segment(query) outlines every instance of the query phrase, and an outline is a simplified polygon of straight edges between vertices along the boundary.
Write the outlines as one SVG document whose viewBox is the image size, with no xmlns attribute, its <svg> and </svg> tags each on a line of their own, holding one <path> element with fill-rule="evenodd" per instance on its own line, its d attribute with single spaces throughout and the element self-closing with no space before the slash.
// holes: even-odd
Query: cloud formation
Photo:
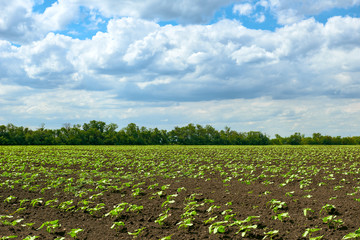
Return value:
<svg viewBox="0 0 360 240">
<path fill-rule="evenodd" d="M 335 8 L 345 8 L 360 5 L 360 0 L 344 1 L 319 1 L 318 5 L 301 1 L 266 0 L 256 1 L 190 1 L 185 0 L 171 1 L 111 1 L 58 0 L 42 12 L 33 11 L 37 2 L 28 0 L 0 1 L 0 97 L 2 120 L 11 122 L 15 119 L 30 119 L 34 122 L 46 119 L 61 124 L 72 120 L 81 122 L 93 119 L 106 119 L 117 123 L 116 119 L 137 120 L 145 124 L 164 123 L 164 126 L 192 122 L 213 123 L 220 127 L 224 125 L 245 126 L 268 130 L 280 122 L 289 129 L 311 131 L 310 115 L 317 118 L 317 129 L 324 118 L 316 113 L 322 111 L 323 116 L 333 116 L 335 120 L 327 120 L 334 133 L 340 133 L 335 121 L 344 121 L 351 125 L 351 120 L 345 121 L 341 114 L 359 117 L 360 79 L 360 18 L 348 16 L 333 16 L 323 24 L 308 16 Z M 272 31 L 248 28 L 239 20 L 226 18 L 209 23 L 216 11 L 227 6 L 234 16 L 242 15 L 251 17 L 260 22 L 267 22 L 266 11 L 271 12 L 281 26 Z M 106 21 L 106 28 L 85 39 L 78 39 L 67 33 L 69 26 L 82 20 L 85 13 L 95 29 L 99 22 Z M 160 22 L 175 20 L 180 24 L 166 25 Z M 321 110 L 325 102 L 330 103 Z M 304 121 L 306 126 L 297 125 Z"/>
<path fill-rule="evenodd" d="M 213 25 L 161 26 L 151 21 L 131 18 L 125 18 L 110 20 L 106 32 L 100 32 L 91 39 L 80 40 L 59 34 L 49 33 L 44 39 L 17 48 L 2 40 L 2 51 L 4 60 L 0 66 L 3 70 L 14 68 L 14 63 L 20 64 L 23 70 L 2 72 L 3 78 L 9 75 L 18 75 L 12 78 L 14 83 L 35 88 L 48 88 L 69 87 L 73 89 L 93 90 L 95 88 L 116 92 L 119 98 L 127 100 L 141 100 L 198 101 L 216 99 L 252 98 L 267 96 L 275 99 L 286 98 L 294 98 L 305 95 L 353 97 L 359 86 L 358 80 L 360 56 L 360 20 L 348 17 L 333 17 L 324 25 L 310 19 L 278 29 L 274 32 L 248 29 L 242 26 L 240 22 L 229 20 L 223 20 Z M 349 89 L 343 87 L 350 85 Z"/>
</svg>

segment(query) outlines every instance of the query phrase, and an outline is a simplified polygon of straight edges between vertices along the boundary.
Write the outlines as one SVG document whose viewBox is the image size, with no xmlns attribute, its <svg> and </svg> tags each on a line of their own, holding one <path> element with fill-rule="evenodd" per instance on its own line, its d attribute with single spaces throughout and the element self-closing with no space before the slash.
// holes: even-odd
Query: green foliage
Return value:
<svg viewBox="0 0 360 240">
<path fill-rule="evenodd" d="M 43 223 L 38 229 L 38 230 L 44 228 L 42 227 L 46 227 L 46 229 L 49 233 L 53 233 L 55 230 L 55 229 L 60 227 L 62 225 L 58 223 L 59 221 L 60 220 L 55 220 L 53 221 L 48 221 Z"/>
<path fill-rule="evenodd" d="M 160 130 L 158 128 L 150 129 L 144 127 L 140 127 L 133 123 L 128 124 L 127 126 L 117 131 L 118 125 L 113 123 L 107 124 L 101 121 L 91 120 L 89 123 L 79 124 L 71 126 L 71 124 L 65 124 L 61 129 L 47 129 L 43 126 L 35 131 L 22 127 L 18 127 L 12 124 L 4 125 L 0 125 L 0 145 L 164 145 L 168 144 L 189 145 L 269 145 L 267 144 L 282 145 L 286 144 L 295 145 L 305 144 L 316 145 L 339 145 L 360 144 L 360 137 L 339 137 L 323 136 L 318 133 L 314 133 L 312 137 L 306 137 L 300 133 L 295 133 L 286 138 L 276 134 L 274 139 L 270 139 L 267 135 L 257 131 L 243 132 L 239 132 L 232 130 L 228 127 L 219 131 L 209 125 L 203 126 L 191 123 L 183 127 L 175 127 L 172 131 Z"/>
<path fill-rule="evenodd" d="M 290 218 L 289 213 L 287 212 L 279 214 L 277 214 L 277 215 L 272 217 L 273 219 L 277 220 L 277 219 L 281 221 L 284 221 L 286 217 L 287 218 Z"/>
<path fill-rule="evenodd" d="M 331 228 L 335 228 L 335 229 L 339 227 L 339 226 L 343 224 L 343 221 L 340 219 L 334 219 L 337 217 L 334 215 L 329 215 L 329 216 L 322 218 L 323 222 L 327 224 Z"/>
<path fill-rule="evenodd" d="M 270 239 L 271 240 L 276 236 L 278 235 L 279 231 L 280 230 L 271 230 L 273 231 L 264 232 L 265 236 L 264 236 L 263 240 L 267 239 L 268 236 Z"/>
<path fill-rule="evenodd" d="M 347 234 L 341 239 L 359 239 L 360 237 L 360 228 L 358 229 L 353 232 Z"/>
<path fill-rule="evenodd" d="M 71 229 L 68 233 L 70 236 L 76 239 L 77 238 L 77 234 L 83 231 L 84 231 L 84 230 L 80 228 L 75 228 L 77 229 Z"/>
<path fill-rule="evenodd" d="M 309 240 L 315 240 L 323 238 L 321 237 L 323 236 L 315 237 L 311 237 L 312 235 L 312 233 L 316 232 L 321 230 L 321 228 L 307 228 L 303 234 L 302 237 L 303 237 L 307 238 L 305 237 L 309 236 Z"/>
<path fill-rule="evenodd" d="M 142 231 L 146 229 L 146 227 L 141 227 L 143 228 L 140 228 L 136 230 L 133 232 L 128 232 L 128 234 L 134 236 L 135 237 L 139 236 L 142 232 Z"/>
<path fill-rule="evenodd" d="M 36 240 L 34 239 L 39 238 L 39 236 L 28 236 L 23 239 L 24 240 Z"/>
</svg>

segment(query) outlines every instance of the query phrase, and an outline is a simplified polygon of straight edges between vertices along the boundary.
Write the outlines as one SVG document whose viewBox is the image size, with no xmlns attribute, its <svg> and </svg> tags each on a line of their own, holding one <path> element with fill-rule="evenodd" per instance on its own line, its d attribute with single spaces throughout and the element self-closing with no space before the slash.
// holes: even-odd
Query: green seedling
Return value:
<svg viewBox="0 0 360 240">
<path fill-rule="evenodd" d="M 263 240 L 267 239 L 269 236 L 270 240 L 272 240 L 277 234 L 278 236 L 279 230 L 271 230 L 273 231 L 264 232 L 265 236 L 264 236 Z"/>
<path fill-rule="evenodd" d="M 310 211 L 312 213 L 315 213 L 313 212 L 315 211 L 310 208 L 305 208 L 304 210 L 303 208 L 303 213 L 305 217 L 309 217 L 310 213 L 309 215 Z"/>
<path fill-rule="evenodd" d="M 287 211 L 286 213 L 276 214 L 278 215 L 271 217 L 275 220 L 277 220 L 277 219 L 281 221 L 282 223 L 285 219 L 286 218 L 290 218 L 289 214 Z"/>
<path fill-rule="evenodd" d="M 25 223 L 20 226 L 24 227 L 28 227 L 28 228 L 32 227 L 35 223 Z"/>
<path fill-rule="evenodd" d="M 186 188 L 185 187 L 181 187 L 177 189 L 177 192 L 180 193 L 182 191 L 186 191 Z"/>
<path fill-rule="evenodd" d="M 157 219 L 156 218 L 155 223 L 158 223 L 159 225 L 163 225 L 165 220 L 170 216 L 169 212 L 170 208 L 166 209 L 163 213 L 161 213 Z"/>
<path fill-rule="evenodd" d="M 139 195 L 143 194 L 142 189 L 143 188 L 138 188 L 131 190 L 133 191 L 132 196 L 133 194 L 133 197 L 139 196 Z"/>
<path fill-rule="evenodd" d="M 14 203 L 16 201 L 17 197 L 13 196 L 10 195 L 10 196 L 5 199 L 4 202 L 7 203 Z"/>
<path fill-rule="evenodd" d="M 43 202 L 43 198 L 39 198 L 35 199 L 31 200 L 31 201 L 30 205 L 34 207 L 36 206 L 40 206 Z"/>
<path fill-rule="evenodd" d="M 210 234 L 225 233 L 226 231 L 226 226 L 225 224 L 229 223 L 226 221 L 222 221 L 220 222 L 216 222 L 210 225 L 209 228 L 209 232 Z"/>
<path fill-rule="evenodd" d="M 127 208 L 126 212 L 132 211 L 130 212 L 135 212 L 139 213 L 143 208 L 143 206 L 139 206 L 135 204 L 129 204 L 131 205 Z"/>
<path fill-rule="evenodd" d="M 36 240 L 34 239 L 39 238 L 39 236 L 28 236 L 23 239 L 24 240 Z"/>
<path fill-rule="evenodd" d="M 135 230 L 135 232 L 131 233 L 133 232 L 128 232 L 128 234 L 134 236 L 135 237 L 139 236 L 142 232 L 142 231 L 146 229 L 146 227 L 142 227 L 142 228 Z"/>
<path fill-rule="evenodd" d="M 55 207 L 55 203 L 58 203 L 58 199 L 51 199 L 53 200 L 49 200 L 45 202 L 45 206 L 48 206 L 52 208 Z"/>
<path fill-rule="evenodd" d="M 115 221 L 111 227 L 111 229 L 120 230 L 120 229 L 124 229 L 125 225 L 125 223 L 121 221 L 117 221 L 116 223 Z"/>
<path fill-rule="evenodd" d="M 85 230 L 82 230 L 84 229 L 78 228 L 76 229 L 71 229 L 68 233 L 70 236 L 76 239 L 77 239 L 77 234 Z"/>
<path fill-rule="evenodd" d="M 193 226 L 193 220 L 195 220 L 191 217 L 184 219 L 178 223 L 177 224 L 178 226 L 179 224 L 178 229 L 184 228 L 185 229 L 190 227 Z"/>
<path fill-rule="evenodd" d="M 163 237 L 164 238 L 158 239 L 161 240 L 171 240 L 173 234 L 171 234 L 171 235 Z"/>
<path fill-rule="evenodd" d="M 128 204 L 129 203 L 121 203 L 116 205 L 115 204 L 114 209 L 113 209 L 109 212 L 104 215 L 105 217 L 109 216 L 114 217 L 118 217 L 125 209 Z"/>
<path fill-rule="evenodd" d="M 94 207 L 92 208 L 88 208 L 87 211 L 92 215 L 97 212 L 104 208 L 105 204 L 104 203 L 100 203 L 98 204 Z"/>
<path fill-rule="evenodd" d="M 89 197 L 90 200 L 94 200 L 101 196 L 103 196 L 103 193 L 101 192 L 97 194 L 95 194 Z"/>
<path fill-rule="evenodd" d="M 19 200 L 20 204 L 20 207 L 23 207 L 21 206 L 30 201 L 29 199 L 21 199 L 23 200 Z"/>
<path fill-rule="evenodd" d="M 2 220 L 1 223 L 8 226 L 15 226 L 20 223 L 20 222 L 24 220 L 25 219 L 20 218 L 22 219 L 18 219 L 10 222 L 11 221 L 6 220 Z"/>
<path fill-rule="evenodd" d="M 58 223 L 59 221 L 60 220 L 56 220 L 52 221 L 48 221 L 43 223 L 37 230 L 42 229 L 44 227 L 46 227 L 47 232 L 51 233 L 55 231 L 55 229 L 61 226 L 62 225 Z"/>
<path fill-rule="evenodd" d="M 341 219 L 335 220 L 336 216 L 334 215 L 329 215 L 329 216 L 322 218 L 322 219 L 324 223 L 328 224 L 329 228 L 333 228 L 337 229 L 339 226 L 343 224 L 343 221 Z"/>
<path fill-rule="evenodd" d="M 157 183 L 151 185 L 150 186 L 149 184 L 148 189 L 156 189 L 154 188 L 158 187 L 159 184 Z"/>
<path fill-rule="evenodd" d="M 168 185 L 164 185 L 161 187 L 161 191 L 162 189 L 163 191 L 168 189 L 170 186 L 170 184 L 166 184 Z"/>
<path fill-rule="evenodd" d="M 213 210 L 217 208 L 221 208 L 221 206 L 211 205 L 213 206 L 211 206 L 207 209 L 207 213 L 208 211 L 209 213 L 213 211 Z"/>
<path fill-rule="evenodd" d="M 320 213 L 321 214 L 324 209 L 328 214 L 334 213 L 336 209 L 337 208 L 333 205 L 331 204 L 327 204 L 325 205 L 321 208 Z"/>
<path fill-rule="evenodd" d="M 273 199 L 269 201 L 268 200 L 267 205 L 269 204 L 271 209 L 275 212 L 273 213 L 278 213 L 276 212 L 280 209 L 286 209 L 287 206 L 285 202 L 282 202 L 278 200 L 274 199 Z"/>
<path fill-rule="evenodd" d="M 293 196 L 295 192 L 296 191 L 289 191 L 291 192 L 287 192 L 286 191 L 285 196 L 292 197 L 293 197 Z"/>
<path fill-rule="evenodd" d="M 360 228 L 358 229 L 353 232 L 349 233 L 342 238 L 343 239 L 360 239 Z"/>
<path fill-rule="evenodd" d="M 213 216 L 215 217 L 210 217 L 210 218 L 204 221 L 205 226 L 206 225 L 211 222 L 215 221 L 218 216 Z"/>
<path fill-rule="evenodd" d="M 167 196 L 167 200 L 162 203 L 161 207 L 164 207 L 170 204 L 176 203 L 175 202 L 175 200 L 171 199 L 178 196 L 177 194 L 172 194 L 174 195 L 169 195 Z"/>
<path fill-rule="evenodd" d="M 3 240 L 16 238 L 19 236 L 16 235 L 13 235 L 9 236 L 4 236 L 0 238 L 0 240 Z"/>
<path fill-rule="evenodd" d="M 59 204 L 58 207 L 60 209 L 64 210 L 69 211 L 75 208 L 75 206 L 70 206 L 73 202 L 73 200 L 68 200 L 70 201 L 65 201 Z"/>
<path fill-rule="evenodd" d="M 309 240 L 315 240 L 323 238 L 321 237 L 323 236 L 315 237 L 311 237 L 312 233 L 316 232 L 321 230 L 321 228 L 307 228 L 303 234 L 302 233 L 302 237 L 303 237 L 307 238 L 305 237 L 309 236 Z"/>
<path fill-rule="evenodd" d="M 23 208 L 17 208 L 19 209 L 15 210 L 13 214 L 17 213 L 21 213 L 25 211 L 26 209 L 26 207 L 21 207 Z"/>
<path fill-rule="evenodd" d="M 232 226 L 235 225 L 239 227 L 239 230 L 235 233 L 238 234 L 241 232 L 241 236 L 244 237 L 246 236 L 247 232 L 251 231 L 252 229 L 256 229 L 257 227 L 257 225 L 256 224 L 252 224 L 254 223 L 252 222 L 259 221 L 260 216 L 248 216 L 246 219 L 242 220 L 237 220 L 233 223 L 228 226 Z"/>
</svg>

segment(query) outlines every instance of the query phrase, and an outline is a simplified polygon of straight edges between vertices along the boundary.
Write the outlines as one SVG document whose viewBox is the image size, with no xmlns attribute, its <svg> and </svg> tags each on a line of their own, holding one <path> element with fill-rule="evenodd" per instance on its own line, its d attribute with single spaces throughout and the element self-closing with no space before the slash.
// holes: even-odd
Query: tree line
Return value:
<svg viewBox="0 0 360 240">
<path fill-rule="evenodd" d="M 173 144 L 184 145 L 289 145 L 356 145 L 360 144 L 360 136 L 354 137 L 340 137 L 324 136 L 319 133 L 315 133 L 310 137 L 306 137 L 298 132 L 288 137 L 282 137 L 277 134 L 271 139 L 265 134 L 258 131 L 242 132 L 238 132 L 227 127 L 220 131 L 209 125 L 204 126 L 197 124 L 189 124 L 183 127 L 176 127 L 170 131 L 153 128 L 140 127 L 133 123 L 129 124 L 125 127 L 117 131 L 118 125 L 113 123 L 107 124 L 101 121 L 92 120 L 88 123 L 72 125 L 70 124 L 65 124 L 59 129 L 45 129 L 44 125 L 36 130 L 33 130 L 22 126 L 18 127 L 12 124 L 4 125 L 0 125 L 0 145 L 169 145 Z"/>
</svg>

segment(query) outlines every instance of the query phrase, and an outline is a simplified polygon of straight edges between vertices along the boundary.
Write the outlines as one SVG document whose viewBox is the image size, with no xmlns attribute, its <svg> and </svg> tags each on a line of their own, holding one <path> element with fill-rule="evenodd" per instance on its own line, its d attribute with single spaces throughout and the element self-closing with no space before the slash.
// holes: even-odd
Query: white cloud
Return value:
<svg viewBox="0 0 360 240">
<path fill-rule="evenodd" d="M 348 124 L 354 131 L 360 128 L 352 119 L 358 119 L 360 114 L 357 103 L 360 96 L 360 19 L 350 17 L 333 17 L 325 24 L 318 23 L 314 19 L 298 20 L 309 13 L 306 9 L 289 12 L 280 12 L 294 9 L 294 5 L 280 1 L 261 1 L 262 6 L 272 8 L 280 18 L 288 14 L 288 25 L 269 31 L 248 29 L 237 21 L 223 20 L 211 25 L 195 25 L 161 26 L 154 21 L 130 17 L 116 18 L 109 20 L 106 31 L 97 33 L 92 39 L 80 40 L 59 34 L 48 33 L 49 29 L 62 29 L 75 18 L 78 11 L 77 5 L 84 4 L 95 14 L 93 20 L 97 21 L 98 12 L 107 16 L 115 16 L 118 6 L 115 1 L 106 1 L 101 6 L 99 1 L 79 2 L 72 1 L 76 5 L 66 5 L 64 0 L 51 7 L 42 14 L 34 15 L 25 7 L 26 17 L 13 21 L 1 17 L 0 32 L 0 42 L 0 109 L 4 121 L 10 122 L 14 119 L 34 119 L 40 123 L 48 118 L 51 123 L 60 125 L 73 120 L 81 123 L 93 119 L 119 123 L 140 121 L 143 125 L 156 125 L 166 119 L 169 128 L 178 124 L 192 122 L 204 124 L 210 123 L 219 128 L 229 125 L 241 130 L 262 130 L 270 134 L 277 133 L 287 135 L 292 131 L 311 133 L 315 129 L 330 134 L 341 134 L 342 124 Z M 154 15 L 138 6 L 161 3 L 157 1 L 131 1 L 125 3 L 132 15 L 152 19 Z M 216 0 L 201 17 L 188 20 L 201 22 L 221 3 Z M 12 45 L 11 38 L 30 41 L 19 47 Z M 49 23 L 41 27 L 34 25 L 40 19 L 47 19 Z M 16 9 L 16 0 L 13 5 L 7 4 L 8 8 Z M 176 6 L 170 3 L 163 3 L 162 7 Z M 161 18 L 166 19 L 165 10 L 161 10 Z M 24 26 L 23 30 L 17 32 L 17 26 Z M 29 33 L 34 29 L 38 31 L 34 36 Z M 194 8 L 192 15 L 201 10 Z M 33 41 L 35 35 L 40 39 Z M 15 24 L 9 28 L 10 22 Z"/>
<path fill-rule="evenodd" d="M 234 5 L 233 10 L 233 12 L 238 14 L 241 15 L 249 16 L 254 10 L 254 6 L 249 3 L 244 3 L 246 4 L 240 4 Z"/>
<path fill-rule="evenodd" d="M 76 19 L 79 14 L 79 6 L 76 2 L 67 0 L 59 0 L 54 3 L 50 7 L 46 8 L 42 14 L 34 14 L 34 18 L 38 26 L 43 29 L 43 32 L 61 30 L 65 28 L 68 24 Z"/>
<path fill-rule="evenodd" d="M 16 0 L 10 1 L 4 0 L 0 0 L 0 38 L 15 41 L 20 38 L 23 39 L 30 37 L 31 33 L 36 27 L 33 20 L 31 16 L 32 12 L 33 1 L 29 0 Z"/>
<path fill-rule="evenodd" d="M 268 2 L 262 5 L 270 8 L 272 12 L 276 15 L 280 24 L 291 24 L 299 21 L 303 19 L 307 16 L 317 15 L 322 12 L 336 8 L 346 8 L 354 6 L 360 6 L 360 0 L 326 0 L 328 1 L 320 0 L 294 0 L 290 1 L 286 0 L 265 0 Z"/>
<path fill-rule="evenodd" d="M 183 23 L 206 23 L 212 18 L 216 10 L 217 10 L 221 7 L 237 1 L 225 0 L 214 0 L 210 1 L 204 0 L 174 0 L 170 1 L 156 0 L 135 0 L 131 1 L 127 0 L 105 0 L 101 1 L 91 0 L 77 0 L 78 3 L 91 9 L 95 8 L 99 9 L 100 13 L 107 17 L 122 17 L 126 16 L 146 19 L 150 20 L 154 20 L 158 19 L 163 21 L 172 20 L 177 20 Z"/>
<path fill-rule="evenodd" d="M 360 41 L 357 33 L 360 28 L 360 23 L 358 19 L 335 17 L 324 25 L 310 19 L 278 29 L 274 32 L 246 29 L 237 21 L 223 20 L 213 25 L 161 26 L 151 21 L 129 18 L 110 20 L 106 32 L 100 32 L 90 40 L 76 40 L 63 35 L 50 33 L 42 40 L 17 48 L 5 41 L 0 42 L 0 51 L 4 60 L 0 64 L 0 69 L 6 70 L 0 74 L 1 80 L 41 89 L 62 87 L 102 91 L 112 89 L 119 98 L 130 100 L 146 101 L 161 100 L 186 101 L 219 99 L 252 98 L 267 96 L 277 99 L 290 98 L 304 95 L 353 97 L 359 86 Z M 349 76 L 353 80 L 348 83 L 333 76 Z M 6 69 L 19 69 L 12 72 Z M 334 80 L 329 85 L 329 79 Z"/>
<path fill-rule="evenodd" d="M 266 18 L 264 14 L 257 14 L 256 17 L 256 22 L 261 23 L 265 22 Z"/>
</svg>

